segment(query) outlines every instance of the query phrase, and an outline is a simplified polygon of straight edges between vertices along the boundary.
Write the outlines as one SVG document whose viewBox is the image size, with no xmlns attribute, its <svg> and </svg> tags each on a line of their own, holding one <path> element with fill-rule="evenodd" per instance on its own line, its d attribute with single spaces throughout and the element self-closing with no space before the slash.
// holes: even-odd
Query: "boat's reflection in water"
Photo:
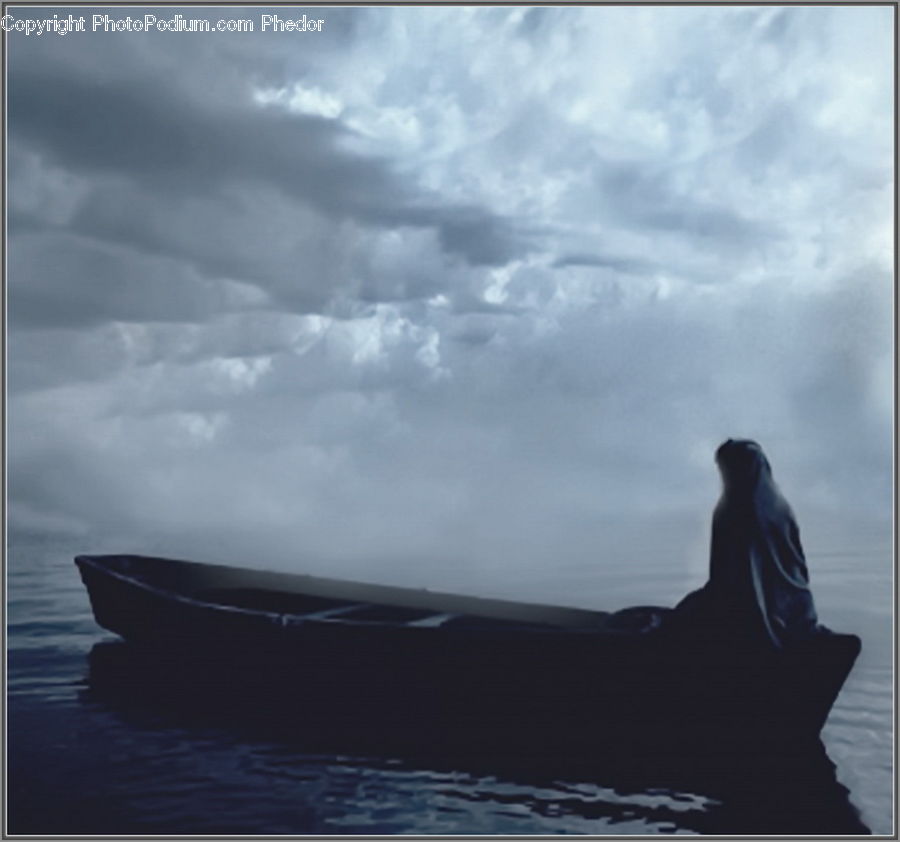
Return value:
<svg viewBox="0 0 900 842">
<path fill-rule="evenodd" d="M 868 833 L 821 742 L 762 753 L 709 754 L 608 751 L 582 755 L 554 752 L 540 734 L 519 732 L 501 741 L 513 751 L 496 750 L 495 731 L 516 728 L 515 721 L 471 721 L 468 729 L 455 728 L 449 740 L 441 724 L 415 705 L 388 718 L 392 724 L 385 728 L 385 712 L 362 702 L 323 704 L 300 675 L 282 673 L 261 684 L 245 668 L 209 667 L 194 660 L 139 649 L 122 641 L 96 644 L 91 652 L 84 701 L 111 710 L 129 725 L 141 728 L 173 728 L 255 744 L 290 755 L 353 758 L 373 769 L 384 763 L 391 769 L 431 770 L 437 774 L 464 773 L 464 783 L 454 789 L 452 774 L 446 778 L 453 799 L 462 802 L 489 800 L 495 805 L 507 798 L 511 806 L 524 797 L 533 812 L 595 819 L 610 832 L 626 820 L 644 821 L 651 827 L 712 834 L 792 834 L 839 835 Z M 473 781 L 494 781 L 482 790 Z M 540 792 L 553 792 L 542 806 Z"/>
</svg>

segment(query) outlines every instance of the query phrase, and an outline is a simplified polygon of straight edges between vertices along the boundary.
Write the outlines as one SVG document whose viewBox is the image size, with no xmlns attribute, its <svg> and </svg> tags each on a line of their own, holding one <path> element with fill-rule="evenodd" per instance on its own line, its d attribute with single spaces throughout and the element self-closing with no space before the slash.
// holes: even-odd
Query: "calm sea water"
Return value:
<svg viewBox="0 0 900 842">
<path fill-rule="evenodd" d="M 702 763 L 679 758 L 601 757 L 576 764 L 563 761 L 538 768 L 496 760 L 413 760 L 399 756 L 322 755 L 282 741 L 248 721 L 235 721 L 211 709 L 205 718 L 173 694 L 163 699 L 134 685 L 116 690 L 115 674 L 97 682 L 98 664 L 128 662 L 127 649 L 95 624 L 71 557 L 99 545 L 33 538 L 16 540 L 9 549 L 7 575 L 8 832 L 15 834 L 386 834 L 445 834 L 864 833 L 889 834 L 893 829 L 892 600 L 891 549 L 884 541 L 848 551 L 811 552 L 820 617 L 834 629 L 860 634 L 864 649 L 823 730 L 823 751 L 807 757 L 762 759 L 751 767 L 734 758 Z M 647 602 L 647 570 L 641 584 L 608 577 L 600 594 L 596 570 L 555 570 L 555 580 L 581 596 L 577 602 L 610 609 Z M 669 577 L 672 593 L 683 587 L 682 576 L 660 567 L 652 576 Z"/>
</svg>

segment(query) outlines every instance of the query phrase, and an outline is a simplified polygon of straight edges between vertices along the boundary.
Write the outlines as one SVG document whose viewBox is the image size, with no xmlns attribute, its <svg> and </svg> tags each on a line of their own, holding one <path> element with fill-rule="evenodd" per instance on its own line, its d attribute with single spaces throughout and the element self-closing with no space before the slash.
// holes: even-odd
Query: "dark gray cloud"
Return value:
<svg viewBox="0 0 900 842">
<path fill-rule="evenodd" d="M 127 172 L 140 187 L 175 196 L 206 194 L 232 182 L 257 181 L 278 185 L 282 189 L 333 214 L 379 215 L 383 196 L 402 189 L 391 177 L 384 163 L 340 150 L 341 127 L 332 120 L 308 115 L 289 115 L 261 108 L 251 115 L 246 108 L 212 109 L 202 101 L 188 99 L 176 88 L 162 88 L 149 79 L 142 85 L 111 80 L 101 88 L 76 77 L 13 67 L 8 95 L 8 114 L 13 135 L 70 168 L 91 173 Z M 403 204 L 403 194 L 394 199 Z"/>
<path fill-rule="evenodd" d="M 384 159 L 356 154 L 345 148 L 349 130 L 333 119 L 236 104 L 229 107 L 188 96 L 170 80 L 108 78 L 99 86 L 94 79 L 37 65 L 18 52 L 9 74 L 8 113 L 13 149 L 18 142 L 39 150 L 53 162 L 80 173 L 96 175 L 127 173 L 137 194 L 130 198 L 137 205 L 146 192 L 167 203 L 195 196 L 218 196 L 227 185 L 254 183 L 266 184 L 338 220 L 349 217 L 374 226 L 434 226 L 445 249 L 476 264 L 502 264 L 515 253 L 517 242 L 509 224 L 485 208 L 440 204 L 412 184 L 405 183 Z"/>
<path fill-rule="evenodd" d="M 16 326 L 91 326 L 114 321 L 199 321 L 227 307 L 225 291 L 176 260 L 159 256 L 149 257 L 124 248 L 61 232 L 20 232 L 15 238 L 9 253 L 9 314 Z"/>
<path fill-rule="evenodd" d="M 23 329 L 21 323 L 8 339 L 8 357 L 7 383 L 11 394 L 23 391 L 43 390 L 72 384 L 104 380 L 114 376 L 128 365 L 128 359 L 121 342 L 114 330 L 84 330 L 83 326 L 69 328 Z"/>
<path fill-rule="evenodd" d="M 572 253 L 559 257 L 553 264 L 554 268 L 579 267 L 595 267 L 612 269 L 620 272 L 627 273 L 645 274 L 653 265 L 650 261 L 612 255 L 606 255 L 586 253 Z"/>
</svg>

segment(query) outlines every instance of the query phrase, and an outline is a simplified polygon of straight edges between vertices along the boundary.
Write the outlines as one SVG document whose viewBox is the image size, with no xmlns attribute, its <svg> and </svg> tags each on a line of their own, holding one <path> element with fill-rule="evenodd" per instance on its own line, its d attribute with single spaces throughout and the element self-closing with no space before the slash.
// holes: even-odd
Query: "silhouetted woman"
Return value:
<svg viewBox="0 0 900 842">
<path fill-rule="evenodd" d="M 673 630 L 690 631 L 781 648 L 792 640 L 808 636 L 819 629 L 798 527 L 791 508 L 774 481 L 769 463 L 759 445 L 753 441 L 728 439 L 716 452 L 716 460 L 723 480 L 723 491 L 713 515 L 709 580 L 703 588 L 690 594 L 677 606 L 670 619 Z"/>
</svg>

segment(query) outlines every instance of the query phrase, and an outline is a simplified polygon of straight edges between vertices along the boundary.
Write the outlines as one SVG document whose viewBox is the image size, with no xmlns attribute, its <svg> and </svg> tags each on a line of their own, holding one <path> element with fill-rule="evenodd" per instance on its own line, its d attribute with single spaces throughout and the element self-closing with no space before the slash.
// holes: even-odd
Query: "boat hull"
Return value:
<svg viewBox="0 0 900 842">
<path fill-rule="evenodd" d="M 80 557 L 79 567 L 98 623 L 132 642 L 127 658 L 164 690 L 199 699 L 232 696 L 248 708 L 267 708 L 280 729 L 338 735 L 360 746 L 387 738 L 392 745 L 449 752 L 467 744 L 493 752 L 592 753 L 609 749 L 689 751 L 693 753 L 763 751 L 815 740 L 859 651 L 859 639 L 852 635 L 822 634 L 782 652 L 739 651 L 715 640 L 686 645 L 661 633 L 627 634 L 588 628 L 563 628 L 474 617 L 462 624 L 420 625 L 396 622 L 350 622 L 324 611 L 299 615 L 212 603 L 171 590 L 163 577 L 152 585 L 91 557 Z"/>
</svg>

